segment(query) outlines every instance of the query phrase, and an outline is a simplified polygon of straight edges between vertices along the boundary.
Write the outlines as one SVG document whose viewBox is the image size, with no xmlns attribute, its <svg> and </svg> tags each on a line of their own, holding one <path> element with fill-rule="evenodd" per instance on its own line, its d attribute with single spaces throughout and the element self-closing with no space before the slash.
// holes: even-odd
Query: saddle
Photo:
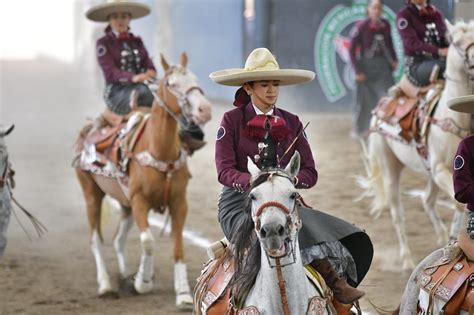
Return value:
<svg viewBox="0 0 474 315">
<path fill-rule="evenodd" d="M 413 140 L 420 142 L 425 142 L 429 129 L 430 121 L 442 92 L 443 84 L 436 84 L 423 88 L 417 88 L 412 85 L 413 89 L 405 87 L 411 83 L 405 78 L 397 85 L 391 88 L 389 96 L 381 98 L 373 111 L 373 115 L 393 127 L 397 134 L 392 135 L 396 137 L 400 136 L 405 141 L 409 143 Z"/>
<path fill-rule="evenodd" d="M 197 280 L 197 284 L 194 291 L 194 295 L 195 301 L 199 301 L 202 303 L 195 303 L 194 314 L 199 315 L 223 315 L 258 315 L 260 314 L 257 308 L 253 306 L 240 308 L 235 304 L 229 284 L 235 272 L 235 264 L 234 259 L 228 247 L 220 257 L 211 260 L 206 264 L 200 276 Z M 307 266 L 305 270 L 308 279 L 321 291 L 328 292 L 325 282 L 319 273 L 310 266 Z M 321 298 L 316 296 L 309 301 L 308 306 L 307 315 L 314 315 L 319 314 L 326 306 L 326 302 Z M 332 299 L 331 309 L 342 315 L 348 314 L 352 314 L 350 310 L 352 306 L 339 303 L 336 299 Z M 328 296 L 332 297 L 332 293 Z"/>
<path fill-rule="evenodd" d="M 444 314 L 458 314 L 462 310 L 467 311 L 470 315 L 474 310 L 474 261 L 468 259 L 461 249 L 458 255 L 452 260 L 445 256 L 432 265 L 424 269 L 419 280 L 419 284 L 422 290 L 426 291 L 430 296 L 430 308 L 434 298 L 435 297 L 446 302 L 444 309 Z"/>
</svg>

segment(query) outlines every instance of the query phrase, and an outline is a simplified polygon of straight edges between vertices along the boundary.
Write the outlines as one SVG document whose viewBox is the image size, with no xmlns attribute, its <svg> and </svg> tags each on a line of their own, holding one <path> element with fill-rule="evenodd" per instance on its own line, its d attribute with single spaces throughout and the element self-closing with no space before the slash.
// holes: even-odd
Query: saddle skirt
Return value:
<svg viewBox="0 0 474 315">
<path fill-rule="evenodd" d="M 91 172 L 97 175 L 115 178 L 120 175 L 121 178 L 126 173 L 129 160 L 128 156 L 128 152 L 132 152 L 136 144 L 142 135 L 147 122 L 149 118 L 149 114 L 138 111 L 137 110 L 128 120 L 117 126 L 105 126 L 89 133 L 83 137 L 83 149 L 80 154 L 79 161 L 79 166 L 83 169 Z"/>
<path fill-rule="evenodd" d="M 195 305 L 194 310 L 194 314 L 199 315 L 259 315 L 260 313 L 255 306 L 240 308 L 235 305 L 232 297 L 232 293 L 229 287 L 229 284 L 235 272 L 235 264 L 232 256 L 229 250 L 226 250 L 224 254 L 217 259 L 211 260 L 204 266 L 201 276 L 197 280 L 197 284 L 194 291 Z M 311 267 L 307 266 L 305 270 L 307 277 L 321 295 L 327 298 L 322 298 L 318 296 L 313 297 L 308 304 L 307 315 L 315 315 L 322 314 L 327 307 L 332 309 L 332 304 L 327 302 L 332 296 L 321 275 Z"/>
<path fill-rule="evenodd" d="M 441 96 L 443 85 L 439 84 L 432 86 L 426 93 L 413 98 L 408 96 L 395 86 L 395 92 L 392 91 L 392 96 L 382 97 L 372 112 L 374 116 L 378 118 L 375 122 L 371 129 L 377 131 L 384 133 L 408 143 L 414 140 L 418 142 L 426 142 L 427 135 L 429 130 L 430 120 L 433 115 L 437 104 Z"/>
<path fill-rule="evenodd" d="M 474 262 L 467 259 L 463 252 L 459 250 L 460 254 L 456 258 L 450 259 L 445 255 L 432 265 L 424 269 L 418 280 L 419 287 L 430 296 L 427 309 L 432 308 L 433 298 L 439 299 L 445 302 L 443 309 L 445 314 L 458 314 L 462 310 L 469 312 L 474 312 Z"/>
</svg>

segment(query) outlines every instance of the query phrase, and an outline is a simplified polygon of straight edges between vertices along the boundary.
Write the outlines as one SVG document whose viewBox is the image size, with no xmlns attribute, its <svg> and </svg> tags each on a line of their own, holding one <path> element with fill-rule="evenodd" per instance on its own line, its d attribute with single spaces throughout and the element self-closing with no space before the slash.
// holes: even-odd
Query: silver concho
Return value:
<svg viewBox="0 0 474 315">
<path fill-rule="evenodd" d="M 455 271 L 459 272 L 464 266 L 462 263 L 459 262 L 455 264 L 453 268 Z"/>
</svg>

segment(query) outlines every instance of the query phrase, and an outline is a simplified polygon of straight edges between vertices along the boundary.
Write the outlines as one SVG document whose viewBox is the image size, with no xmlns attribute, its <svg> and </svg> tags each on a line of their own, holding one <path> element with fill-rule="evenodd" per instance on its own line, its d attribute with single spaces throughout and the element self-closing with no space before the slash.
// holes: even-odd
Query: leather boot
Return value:
<svg viewBox="0 0 474 315">
<path fill-rule="evenodd" d="M 334 297 L 340 302 L 344 304 L 351 304 L 358 300 L 365 295 L 365 292 L 357 289 L 349 285 L 344 278 L 339 277 L 338 273 L 336 271 L 332 266 L 327 257 L 322 259 L 316 259 L 311 262 L 310 265 L 312 267 L 321 274 L 329 288 L 333 291 Z"/>
</svg>

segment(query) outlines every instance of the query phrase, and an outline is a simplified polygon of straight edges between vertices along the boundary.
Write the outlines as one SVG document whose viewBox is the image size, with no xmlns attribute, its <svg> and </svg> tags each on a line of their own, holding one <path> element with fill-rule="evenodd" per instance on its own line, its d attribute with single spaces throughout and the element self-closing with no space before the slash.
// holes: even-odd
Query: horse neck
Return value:
<svg viewBox="0 0 474 315">
<path fill-rule="evenodd" d="M 448 62 L 446 73 L 447 80 L 443 92 L 442 98 L 440 101 L 440 107 L 437 111 L 436 115 L 439 116 L 452 118 L 461 128 L 466 129 L 470 127 L 471 115 L 469 114 L 457 112 L 449 109 L 447 105 L 447 101 L 453 98 L 473 94 L 474 82 L 470 80 L 468 76 L 462 67 L 456 67 Z"/>
<path fill-rule="evenodd" d="M 292 264 L 281 267 L 283 277 L 285 282 L 285 287 L 290 313 L 291 314 L 302 314 L 306 313 L 309 299 L 312 297 L 308 289 L 308 282 L 301 259 L 299 245 L 297 241 L 295 250 L 296 256 L 296 261 Z M 268 311 L 268 314 L 283 314 L 280 289 L 278 282 L 279 282 L 276 267 L 270 267 L 265 251 L 262 246 L 261 251 L 261 268 L 255 282 L 252 293 L 257 296 L 253 296 L 252 300 L 257 301 L 267 301 L 270 303 L 260 303 L 255 306 L 265 304 L 265 311 Z M 267 310 L 267 308 L 273 308 L 272 310 Z M 274 266 L 275 261 L 271 262 Z"/>
<path fill-rule="evenodd" d="M 178 129 L 177 121 L 163 108 L 155 103 L 154 103 L 148 123 L 147 122 L 146 134 L 148 146 L 148 150 L 156 159 L 166 161 L 175 160 L 179 152 Z"/>
</svg>

